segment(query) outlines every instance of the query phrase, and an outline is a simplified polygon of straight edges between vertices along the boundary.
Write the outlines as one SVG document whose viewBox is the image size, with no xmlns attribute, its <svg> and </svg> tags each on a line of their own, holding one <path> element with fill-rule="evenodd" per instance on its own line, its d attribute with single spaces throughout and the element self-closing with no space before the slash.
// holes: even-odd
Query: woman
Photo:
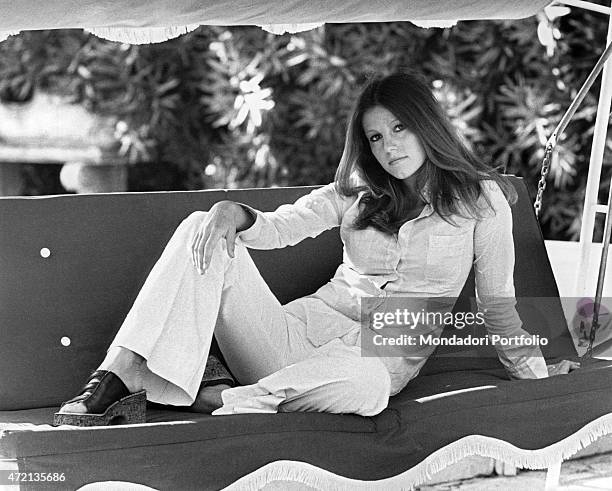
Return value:
<svg viewBox="0 0 612 491">
<path fill-rule="evenodd" d="M 526 335 L 515 308 L 513 278 L 514 258 L 510 204 L 515 200 L 514 188 L 480 161 L 461 142 L 426 83 L 413 73 L 399 73 L 371 80 L 361 94 L 349 123 L 345 146 L 335 182 L 318 189 L 293 203 L 265 213 L 228 201 L 216 203 L 209 212 L 194 212 L 179 226 L 147 280 L 101 364 L 79 396 L 64 404 L 56 416 L 57 424 L 96 424 L 116 415 L 144 415 L 144 398 L 158 403 L 189 406 L 194 410 L 222 414 L 246 412 L 313 411 L 374 415 L 386 408 L 389 396 L 396 394 L 416 375 L 434 348 L 402 357 L 361 357 L 360 307 L 362 298 L 417 297 L 458 297 L 473 263 L 481 308 L 485 311 L 488 332 L 507 337 Z M 332 280 L 313 294 L 281 306 L 256 269 L 246 248 L 270 249 L 292 245 L 338 226 L 344 245 L 344 259 Z M 541 378 L 549 375 L 539 347 L 496 346 L 500 359 L 512 378 Z M 213 332 L 226 361 L 241 385 L 202 383 Z M 565 372 L 578 365 L 563 361 L 557 371 Z"/>
</svg>

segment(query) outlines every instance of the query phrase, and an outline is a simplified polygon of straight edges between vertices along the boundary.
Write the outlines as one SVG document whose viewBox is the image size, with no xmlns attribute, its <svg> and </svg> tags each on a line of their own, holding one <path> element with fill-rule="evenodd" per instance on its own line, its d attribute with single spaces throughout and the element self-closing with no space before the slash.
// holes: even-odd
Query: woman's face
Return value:
<svg viewBox="0 0 612 491">
<path fill-rule="evenodd" d="M 423 164 L 426 157 L 424 149 L 418 137 L 410 131 L 388 110 L 381 106 L 375 106 L 365 111 L 363 118 L 363 130 L 373 154 L 385 171 L 398 179 L 406 179 L 412 176 Z"/>
</svg>

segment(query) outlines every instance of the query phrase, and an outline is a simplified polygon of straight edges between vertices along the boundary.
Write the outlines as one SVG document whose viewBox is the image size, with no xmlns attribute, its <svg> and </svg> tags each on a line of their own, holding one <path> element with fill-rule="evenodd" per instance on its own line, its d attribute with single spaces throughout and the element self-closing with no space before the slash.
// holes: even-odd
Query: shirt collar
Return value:
<svg viewBox="0 0 612 491">
<path fill-rule="evenodd" d="M 431 204 L 432 197 L 431 195 L 431 191 L 429 183 L 425 183 L 422 190 L 422 194 L 426 202 L 425 206 L 420 214 L 417 218 L 422 218 L 431 215 L 434 211 L 433 207 Z"/>
<path fill-rule="evenodd" d="M 430 215 L 434 212 L 433 206 L 431 204 L 431 192 L 430 185 L 427 181 L 422 188 L 422 194 L 426 202 L 425 206 L 417 218 L 424 218 Z M 362 179 L 356 171 L 351 176 L 352 182 L 356 185 L 364 185 L 367 183 Z M 366 191 L 362 190 L 358 195 L 359 199 Z"/>
</svg>

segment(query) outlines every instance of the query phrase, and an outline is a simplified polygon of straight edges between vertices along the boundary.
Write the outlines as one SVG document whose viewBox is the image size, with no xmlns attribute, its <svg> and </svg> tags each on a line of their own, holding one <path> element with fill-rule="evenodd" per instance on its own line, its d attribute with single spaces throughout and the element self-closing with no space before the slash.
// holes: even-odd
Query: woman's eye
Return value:
<svg viewBox="0 0 612 491">
<path fill-rule="evenodd" d="M 381 137 L 381 135 L 377 134 L 375 134 L 371 136 L 369 140 L 373 143 L 374 142 L 378 141 Z"/>
<path fill-rule="evenodd" d="M 399 123 L 400 124 L 395 125 L 394 130 L 396 131 L 400 131 L 404 129 L 405 128 L 403 124 Z"/>
</svg>

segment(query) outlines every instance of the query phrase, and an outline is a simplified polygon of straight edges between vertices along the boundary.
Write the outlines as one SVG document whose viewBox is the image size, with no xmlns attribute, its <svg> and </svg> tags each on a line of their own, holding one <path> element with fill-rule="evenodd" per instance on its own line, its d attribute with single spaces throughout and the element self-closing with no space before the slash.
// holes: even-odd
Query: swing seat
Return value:
<svg viewBox="0 0 612 491">
<path fill-rule="evenodd" d="M 158 489 L 218 489 L 228 486 L 257 489 L 274 480 L 297 481 L 317 488 L 354 487 L 358 479 L 383 489 L 406 488 L 423 483 L 443 468 L 473 454 L 495 458 L 520 467 L 546 468 L 568 458 L 600 437 L 612 432 L 612 363 L 601 361 L 566 375 L 537 380 L 510 380 L 491 350 L 443 346 L 437 349 L 419 374 L 401 393 L 391 398 L 388 409 L 373 417 L 311 413 L 248 414 L 225 416 L 202 415 L 168 407 L 150 405 L 146 424 L 87 428 L 51 426 L 53 412 L 79 389 L 85 376 L 99 364 L 153 264 L 179 222 L 195 210 L 209 208 L 216 200 L 231 199 L 268 211 L 310 192 L 311 186 L 251 190 L 129 193 L 0 199 L 0 276 L 2 341 L 0 351 L 0 468 L 48 475 L 47 489 L 76 489 L 91 482 L 116 481 L 139 483 Z M 526 185 L 520 178 L 510 177 L 520 196 L 513 209 L 517 306 L 526 330 L 551 341 L 541 348 L 549 361 L 577 357 Z M 313 292 L 331 277 L 343 256 L 337 229 L 289 248 L 250 253 L 273 291 L 282 303 Z M 467 281 L 455 309 L 471 309 L 474 290 L 473 272 Z"/>
</svg>

